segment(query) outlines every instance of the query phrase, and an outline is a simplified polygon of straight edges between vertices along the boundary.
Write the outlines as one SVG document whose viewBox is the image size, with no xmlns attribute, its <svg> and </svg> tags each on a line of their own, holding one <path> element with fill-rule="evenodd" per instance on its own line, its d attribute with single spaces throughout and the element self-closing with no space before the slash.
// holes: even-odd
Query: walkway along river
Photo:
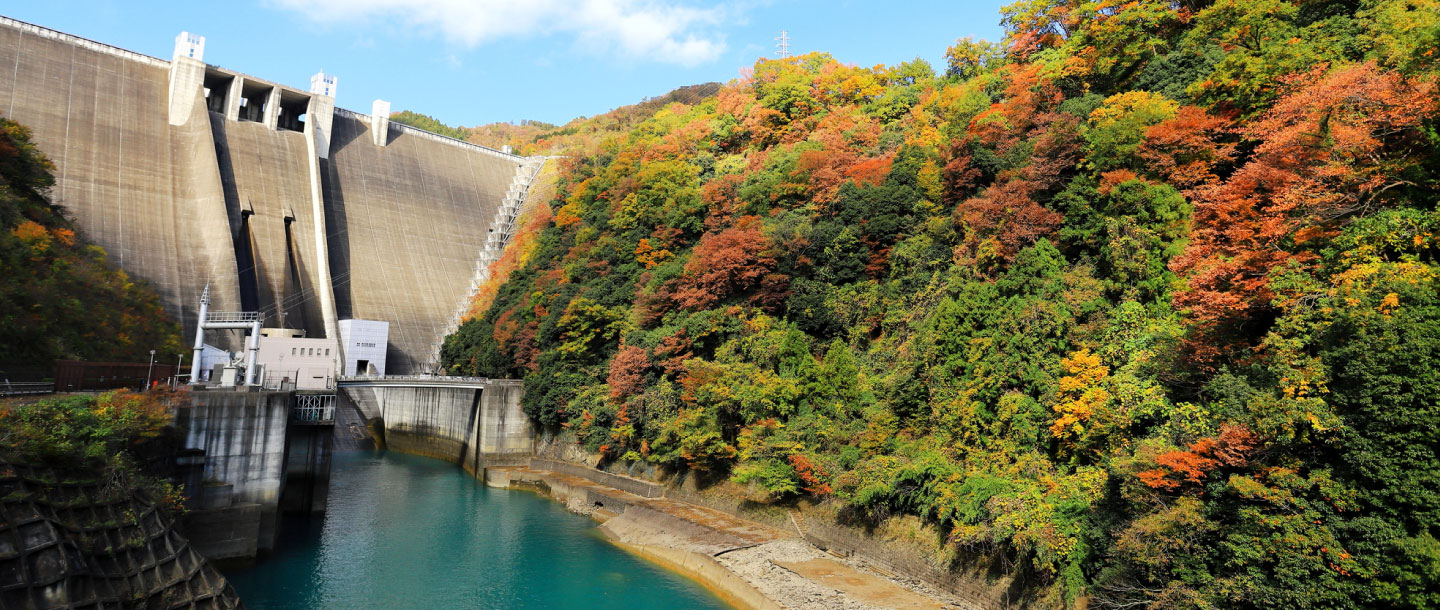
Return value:
<svg viewBox="0 0 1440 610">
<path fill-rule="evenodd" d="M 636 557 L 604 540 L 591 519 L 567 512 L 559 503 L 531 493 L 488 488 L 450 463 L 397 453 L 336 453 L 326 515 L 312 518 L 293 517 L 284 523 L 278 550 L 250 566 L 223 569 L 249 609 L 474 608 L 726 608 L 724 603 L 697 584 Z"/>
</svg>

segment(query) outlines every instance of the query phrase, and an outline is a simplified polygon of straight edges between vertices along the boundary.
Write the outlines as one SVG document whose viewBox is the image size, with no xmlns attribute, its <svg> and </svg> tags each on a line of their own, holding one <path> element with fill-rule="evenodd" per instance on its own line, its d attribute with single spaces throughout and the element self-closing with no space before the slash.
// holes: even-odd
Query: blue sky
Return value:
<svg viewBox="0 0 1440 610">
<path fill-rule="evenodd" d="M 792 52 L 827 51 L 843 62 L 861 65 L 894 64 L 921 56 L 942 70 L 944 49 L 962 36 L 999 40 L 999 1 L 964 2 L 946 1 L 886 2 L 749 0 L 721 4 L 663 0 L 298 0 L 157 2 L 88 0 L 53 0 L 6 3 L 0 14 L 168 60 L 180 30 L 206 36 L 206 62 L 307 90 L 310 75 L 321 70 L 339 76 L 337 105 L 367 113 L 374 98 L 390 100 L 393 110 L 410 109 L 458 126 L 535 119 L 560 124 L 578 116 L 590 116 L 689 84 L 732 79 L 761 56 L 774 56 L 774 38 L 785 28 L 792 39 Z"/>
</svg>

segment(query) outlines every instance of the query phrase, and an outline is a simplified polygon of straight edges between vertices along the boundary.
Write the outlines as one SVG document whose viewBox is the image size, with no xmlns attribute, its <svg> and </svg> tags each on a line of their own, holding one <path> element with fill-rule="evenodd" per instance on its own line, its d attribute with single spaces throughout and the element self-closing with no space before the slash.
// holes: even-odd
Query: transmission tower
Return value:
<svg viewBox="0 0 1440 610">
<path fill-rule="evenodd" d="M 786 30 L 782 30 L 781 35 L 773 40 L 779 41 L 776 46 L 779 51 L 779 56 L 781 59 L 790 57 L 789 46 L 790 39 Z"/>
</svg>

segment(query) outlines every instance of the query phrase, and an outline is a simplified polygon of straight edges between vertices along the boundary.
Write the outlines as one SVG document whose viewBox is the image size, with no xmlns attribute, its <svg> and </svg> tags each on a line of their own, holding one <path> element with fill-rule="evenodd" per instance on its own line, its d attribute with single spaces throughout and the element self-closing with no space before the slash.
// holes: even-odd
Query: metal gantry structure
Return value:
<svg viewBox="0 0 1440 610">
<path fill-rule="evenodd" d="M 208 283 L 201 297 L 194 346 L 191 374 L 191 384 L 199 383 L 201 361 L 204 344 L 204 333 L 206 329 L 219 330 L 251 330 L 250 336 L 246 342 L 246 369 L 244 385 L 248 386 L 255 385 L 255 375 L 263 317 L 260 312 L 209 312 L 210 294 Z"/>
<path fill-rule="evenodd" d="M 790 57 L 790 39 L 786 30 L 782 30 L 780 36 L 775 38 L 774 40 L 778 41 L 776 45 L 779 52 L 779 57 L 782 59 Z"/>
</svg>

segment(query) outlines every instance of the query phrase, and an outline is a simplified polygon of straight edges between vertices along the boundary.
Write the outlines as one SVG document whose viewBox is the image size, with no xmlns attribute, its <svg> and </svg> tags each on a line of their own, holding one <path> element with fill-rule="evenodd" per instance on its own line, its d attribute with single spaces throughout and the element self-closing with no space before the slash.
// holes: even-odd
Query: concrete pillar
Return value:
<svg viewBox="0 0 1440 610">
<path fill-rule="evenodd" d="M 328 160 L 330 146 L 334 112 L 334 97 L 339 80 L 334 76 L 321 72 L 312 76 L 310 93 L 312 93 L 307 110 L 306 119 L 306 131 L 308 136 L 314 139 L 317 156 Z"/>
<path fill-rule="evenodd" d="M 208 312 L 209 300 L 209 287 L 208 283 L 201 297 L 194 344 L 191 372 L 191 384 L 199 383 L 201 370 L 201 361 L 204 343 L 204 324 Z"/>
<path fill-rule="evenodd" d="M 488 454 L 525 453 L 533 450 L 533 434 L 529 420 L 519 403 L 524 393 L 522 383 L 511 381 L 492 381 L 483 391 L 480 401 L 480 416 L 477 421 L 476 443 L 479 453 Z"/>
<path fill-rule="evenodd" d="M 237 121 L 240 108 L 240 101 L 242 96 L 244 81 L 244 77 L 237 75 L 232 79 L 227 95 L 224 116 L 229 121 Z"/>
<path fill-rule="evenodd" d="M 271 130 L 278 130 L 278 117 L 280 109 L 280 92 L 279 87 L 272 87 L 267 98 L 264 117 L 264 125 Z"/>
<path fill-rule="evenodd" d="M 204 99 L 202 91 L 205 71 L 205 65 L 203 61 L 204 37 L 183 31 L 177 38 L 170 69 L 168 104 L 168 121 L 170 125 L 178 126 L 186 123 L 198 100 Z"/>
<path fill-rule="evenodd" d="M 388 142 L 390 103 L 386 101 L 376 99 L 372 105 L 371 122 L 371 132 L 374 143 L 379 146 L 386 146 Z"/>
<path fill-rule="evenodd" d="M 319 140 L 309 123 L 318 123 L 313 117 L 307 123 L 307 135 L 306 139 L 309 181 L 313 225 L 314 229 L 318 279 L 315 294 L 319 301 L 326 337 L 337 340 L 337 362 L 344 362 L 344 344 L 339 340 L 340 336 L 329 258 L 326 231 L 325 201 L 323 193 L 319 162 L 320 155 Z M 333 101 L 331 107 L 332 113 L 326 115 L 333 118 Z M 314 97 L 310 107 L 315 108 Z"/>
<path fill-rule="evenodd" d="M 251 386 L 255 385 L 255 372 L 258 356 L 258 347 L 262 322 L 258 319 L 254 322 L 248 344 L 248 350 L 246 364 L 246 369 L 245 386 Z"/>
<path fill-rule="evenodd" d="M 334 425 L 310 425 L 289 426 L 285 439 L 287 448 L 285 474 L 280 504 L 281 511 L 315 514 L 325 513 L 333 452 Z"/>
</svg>

